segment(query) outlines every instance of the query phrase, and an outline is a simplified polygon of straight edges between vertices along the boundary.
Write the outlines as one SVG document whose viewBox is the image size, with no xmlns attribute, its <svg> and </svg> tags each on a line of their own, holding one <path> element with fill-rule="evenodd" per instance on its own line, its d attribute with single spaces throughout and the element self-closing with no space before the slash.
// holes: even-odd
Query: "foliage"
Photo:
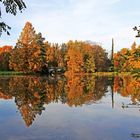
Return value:
<svg viewBox="0 0 140 140">
<path fill-rule="evenodd" d="M 10 70 L 9 65 L 10 55 L 11 57 L 12 46 L 4 46 L 0 48 L 0 71 L 6 71 Z"/>
<path fill-rule="evenodd" d="M 43 72 L 43 73 L 47 72 L 49 68 L 60 68 L 64 70 L 64 71 L 67 70 L 67 73 L 73 74 L 86 73 L 93 73 L 96 71 L 107 71 L 109 65 L 107 64 L 109 59 L 108 59 L 106 51 L 100 46 L 95 44 L 92 44 L 88 42 L 76 41 L 69 41 L 68 43 L 60 45 L 56 43 L 57 44 L 52 44 L 46 41 L 44 44 L 45 37 L 44 39 L 41 34 L 42 33 L 37 33 L 30 22 L 27 22 L 24 27 L 18 40 L 15 47 L 12 49 L 9 62 L 9 67 L 11 70 L 18 71 L 26 73 Z"/>
<path fill-rule="evenodd" d="M 25 26 L 17 43 L 11 55 L 10 64 L 10 68 L 16 71 L 22 71 L 26 73 L 33 72 L 41 71 L 44 64 L 45 64 L 46 52 L 46 47 L 43 41 L 44 41 L 44 39 L 41 34 L 41 33 L 36 34 L 34 28 L 33 28 L 31 23 L 27 22 Z"/>
<path fill-rule="evenodd" d="M 61 55 L 60 46 L 57 44 L 48 44 L 48 42 L 45 44 L 49 47 L 46 48 L 46 62 L 48 65 L 48 67 L 56 67 L 61 66 L 61 60 L 62 62 L 61 58 L 62 60 Z"/>
<path fill-rule="evenodd" d="M 11 14 L 16 15 L 18 10 L 21 12 L 22 12 L 22 10 L 26 8 L 26 6 L 24 2 L 22 1 L 24 0 L 0 0 L 0 2 L 5 8 L 6 13 L 10 13 Z M 0 37 L 3 31 L 7 33 L 9 35 L 10 35 L 9 30 L 12 28 L 5 23 L 6 22 L 1 21 L 0 24 Z M 0 7 L 0 20 L 2 16 L 2 12 Z"/>
<path fill-rule="evenodd" d="M 121 49 L 121 51 L 114 54 L 114 64 L 115 70 L 121 72 L 119 71 L 123 72 L 121 71 L 126 72 L 135 72 L 133 71 L 139 72 L 140 70 L 140 46 L 136 46 L 136 43 L 134 42 L 130 50 L 125 48 Z"/>
<path fill-rule="evenodd" d="M 140 79 L 133 78 L 132 76 L 123 76 L 121 77 L 115 77 L 114 82 L 114 92 L 118 92 L 119 93 L 123 96 L 125 97 L 129 97 L 130 95 L 132 102 L 136 104 L 138 102 L 140 102 L 140 89 L 139 91 L 140 87 Z"/>
<path fill-rule="evenodd" d="M 26 73 L 35 73 L 40 72 L 45 73 L 49 73 L 49 69 L 55 69 L 55 71 L 60 70 L 66 71 L 65 75 L 69 75 L 79 74 L 81 75 L 86 73 L 105 72 L 111 71 L 114 72 L 133 72 L 140 73 L 140 46 L 137 46 L 135 41 L 132 46 L 131 49 L 123 48 L 118 52 L 113 54 L 114 44 L 112 39 L 112 54 L 110 60 L 108 57 L 108 53 L 102 47 L 102 46 L 91 42 L 83 41 L 69 41 L 60 45 L 56 43 L 54 44 L 50 43 L 43 38 L 41 33 L 37 33 L 30 22 L 27 22 L 24 27 L 18 40 L 15 47 L 8 52 L 0 53 L 0 62 L 1 60 L 0 69 L 3 70 L 11 70 L 18 71 Z"/>
<path fill-rule="evenodd" d="M 67 62 L 67 70 L 72 73 L 92 73 L 96 71 L 106 71 L 108 69 L 108 65 L 107 63 L 108 61 L 107 54 L 103 48 L 101 46 L 88 43 L 88 42 L 77 41 L 73 42 L 74 41 L 69 41 L 67 44 L 68 49 L 67 50 L 66 58 Z"/>
</svg>

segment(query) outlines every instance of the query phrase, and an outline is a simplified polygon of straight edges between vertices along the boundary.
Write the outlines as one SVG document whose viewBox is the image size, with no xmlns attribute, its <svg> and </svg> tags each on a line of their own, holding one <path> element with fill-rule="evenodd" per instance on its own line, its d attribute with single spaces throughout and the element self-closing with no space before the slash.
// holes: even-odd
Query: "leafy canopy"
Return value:
<svg viewBox="0 0 140 140">
<path fill-rule="evenodd" d="M 24 4 L 23 0 L 0 0 L 1 7 L 2 5 L 5 9 L 5 12 L 10 14 L 15 15 L 17 14 L 17 10 L 18 11 L 22 12 L 26 7 L 25 2 Z M 0 37 L 2 34 L 2 32 L 6 32 L 9 36 L 10 35 L 9 30 L 12 28 L 10 26 L 5 23 L 5 22 L 1 20 L 2 18 L 2 11 L 0 6 Z"/>
</svg>

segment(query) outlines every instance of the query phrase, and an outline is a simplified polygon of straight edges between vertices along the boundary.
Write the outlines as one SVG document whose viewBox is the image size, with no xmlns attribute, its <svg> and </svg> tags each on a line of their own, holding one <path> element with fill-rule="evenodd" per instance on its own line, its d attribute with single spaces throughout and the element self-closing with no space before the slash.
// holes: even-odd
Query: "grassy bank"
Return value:
<svg viewBox="0 0 140 140">
<path fill-rule="evenodd" d="M 88 75 L 101 76 L 124 76 L 131 75 L 131 72 L 120 72 L 122 73 L 114 72 L 97 72 L 92 74 L 90 73 L 91 74 L 86 74 L 84 75 Z M 33 74 L 30 73 L 26 74 L 22 72 L 8 71 L 0 71 L 0 75 L 36 75 L 32 73 Z M 79 74 L 77 75 L 76 73 L 77 77 Z"/>
<path fill-rule="evenodd" d="M 124 76 L 131 75 L 131 72 L 119 72 L 121 73 L 115 72 L 97 72 L 93 74 L 96 76 Z"/>
<path fill-rule="evenodd" d="M 22 72 L 18 72 L 12 71 L 0 71 L 0 75 L 26 75 Z"/>
</svg>

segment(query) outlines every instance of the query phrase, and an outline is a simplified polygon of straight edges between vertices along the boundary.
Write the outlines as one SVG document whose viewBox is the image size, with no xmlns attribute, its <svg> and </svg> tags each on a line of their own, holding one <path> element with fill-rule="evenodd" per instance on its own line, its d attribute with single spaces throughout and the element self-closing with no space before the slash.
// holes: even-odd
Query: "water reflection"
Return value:
<svg viewBox="0 0 140 140">
<path fill-rule="evenodd" d="M 131 133 L 131 137 L 136 138 L 140 138 L 140 134 Z"/>
<path fill-rule="evenodd" d="M 122 95 L 120 96 L 126 97 L 130 97 L 131 99 L 131 103 L 126 103 L 128 104 L 122 103 L 122 108 L 125 109 L 131 109 L 129 108 L 139 109 L 140 111 L 140 103 L 139 105 L 140 101 L 140 79 L 136 78 L 134 78 L 131 76 L 126 76 L 124 77 L 115 77 L 114 80 L 114 92 L 116 92 L 120 94 Z"/>
<path fill-rule="evenodd" d="M 120 95 L 124 97 L 128 97 L 130 96 L 133 103 L 135 104 L 140 102 L 140 79 L 133 78 L 132 76 L 126 76 L 122 77 L 115 77 L 114 80 L 114 91 L 119 93 L 122 94 Z"/>
<path fill-rule="evenodd" d="M 61 102 L 62 104 L 66 104 L 71 107 L 74 106 L 81 106 L 84 104 L 91 104 L 95 103 L 99 101 L 104 97 L 106 96 L 106 93 L 110 88 L 111 92 L 112 107 L 114 107 L 114 95 L 116 92 L 120 94 L 125 97 L 131 96 L 132 104 L 126 104 L 122 103 L 122 107 L 124 108 L 128 108 L 131 106 L 135 105 L 135 107 L 139 107 L 140 95 L 140 81 L 135 79 L 131 77 L 116 77 L 112 78 L 104 77 L 82 76 L 78 77 L 79 76 L 62 77 L 56 76 L 58 77 L 39 77 L 29 76 L 25 76 L 23 77 L 9 77 L 1 78 L 0 81 L 0 98 L 5 100 L 10 99 L 14 99 L 17 106 L 27 127 L 28 127 L 32 124 L 35 119 L 37 115 L 41 115 L 43 110 L 45 110 L 45 105 L 52 103 L 56 103 Z"/>
</svg>

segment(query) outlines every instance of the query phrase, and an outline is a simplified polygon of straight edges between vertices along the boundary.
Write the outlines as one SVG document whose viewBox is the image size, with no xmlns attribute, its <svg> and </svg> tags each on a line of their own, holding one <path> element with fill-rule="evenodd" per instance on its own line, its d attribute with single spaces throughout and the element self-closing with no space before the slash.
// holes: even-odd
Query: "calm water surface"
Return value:
<svg viewBox="0 0 140 140">
<path fill-rule="evenodd" d="M 0 77 L 0 140 L 134 140 L 140 139 L 140 81 L 131 77 L 116 77 L 112 78 L 106 77 L 97 77 L 87 76 L 81 77 L 75 76 L 67 77 L 36 77 L 25 76 L 21 77 Z"/>
</svg>

